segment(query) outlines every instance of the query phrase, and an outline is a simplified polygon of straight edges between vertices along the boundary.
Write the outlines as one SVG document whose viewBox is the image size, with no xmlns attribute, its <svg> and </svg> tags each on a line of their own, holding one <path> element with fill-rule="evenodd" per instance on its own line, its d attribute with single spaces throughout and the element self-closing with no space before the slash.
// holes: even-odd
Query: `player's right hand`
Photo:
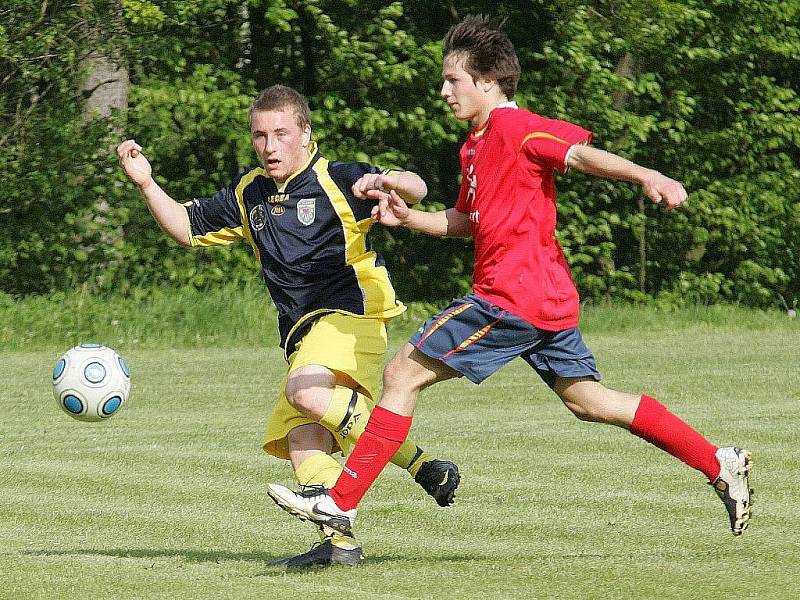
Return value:
<svg viewBox="0 0 800 600">
<path fill-rule="evenodd" d="M 392 227 L 405 225 L 408 220 L 411 211 L 403 199 L 398 195 L 396 191 L 392 190 L 387 193 L 381 192 L 381 197 L 377 198 L 378 202 L 373 208 L 371 214 L 372 218 L 384 225 Z M 375 197 L 373 191 L 368 195 Z"/>
<path fill-rule="evenodd" d="M 144 188 L 152 182 L 152 168 L 148 160 L 142 153 L 142 147 L 133 140 L 125 140 L 116 149 L 120 164 L 129 178 L 140 188 Z"/>
<path fill-rule="evenodd" d="M 668 211 L 682 204 L 688 197 L 686 190 L 681 183 L 654 170 L 651 175 L 641 183 L 646 194 L 653 202 L 657 204 L 661 203 Z"/>
</svg>

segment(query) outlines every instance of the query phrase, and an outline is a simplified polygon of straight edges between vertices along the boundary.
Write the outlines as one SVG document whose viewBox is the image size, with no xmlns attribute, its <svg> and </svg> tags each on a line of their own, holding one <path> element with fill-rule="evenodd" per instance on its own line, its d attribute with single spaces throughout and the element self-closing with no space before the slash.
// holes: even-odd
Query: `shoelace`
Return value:
<svg viewBox="0 0 800 600">
<path fill-rule="evenodd" d="M 309 498 L 316 496 L 324 496 L 328 495 L 327 489 L 325 486 L 318 484 L 304 485 L 300 485 L 301 490 L 299 494 L 304 497 Z"/>
<path fill-rule="evenodd" d="M 308 552 L 311 552 L 321 546 L 323 542 L 319 541 L 313 543 Z"/>
</svg>

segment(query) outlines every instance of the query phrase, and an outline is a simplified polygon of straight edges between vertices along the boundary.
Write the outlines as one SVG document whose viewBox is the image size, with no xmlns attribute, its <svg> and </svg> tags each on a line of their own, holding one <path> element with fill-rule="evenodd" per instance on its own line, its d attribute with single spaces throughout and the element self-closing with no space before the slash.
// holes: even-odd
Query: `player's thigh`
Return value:
<svg viewBox="0 0 800 600">
<path fill-rule="evenodd" d="M 586 345 L 578 329 L 574 328 L 560 331 L 548 332 L 542 332 L 542 336 L 538 343 L 522 354 L 522 358 L 533 368 L 551 389 L 555 391 L 557 379 L 585 379 L 599 382 L 601 378 L 592 352 Z"/>
<path fill-rule="evenodd" d="M 354 389 L 362 389 L 370 398 L 377 398 L 380 385 L 382 365 L 387 345 L 387 335 L 384 321 L 379 319 L 366 319 L 338 313 L 331 313 L 318 319 L 300 341 L 290 359 L 289 372 L 290 379 L 296 372 L 301 376 L 297 383 L 303 383 L 305 373 L 317 373 L 317 377 L 309 377 L 304 380 L 309 384 L 316 383 L 324 377 L 324 372 L 328 371 L 334 375 L 333 385 L 340 385 Z M 329 378 L 326 383 L 332 383 Z"/>
<path fill-rule="evenodd" d="M 383 376 L 384 390 L 400 389 L 421 390 L 437 382 L 461 376 L 462 375 L 445 364 L 422 353 L 409 343 L 406 343 L 392 358 L 384 369 Z"/>
</svg>

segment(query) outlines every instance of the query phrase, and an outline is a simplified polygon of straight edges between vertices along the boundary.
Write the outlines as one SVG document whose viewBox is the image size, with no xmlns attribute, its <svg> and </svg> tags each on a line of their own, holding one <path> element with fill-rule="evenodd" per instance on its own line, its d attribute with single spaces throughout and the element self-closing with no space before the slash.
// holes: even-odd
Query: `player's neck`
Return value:
<svg viewBox="0 0 800 600">
<path fill-rule="evenodd" d="M 504 95 L 500 94 L 496 94 L 487 100 L 475 116 L 471 119 L 471 123 L 474 129 L 480 129 L 484 127 L 488 121 L 491 114 L 494 109 L 503 104 L 509 102 L 508 98 Z"/>
<path fill-rule="evenodd" d="M 307 169 L 316 151 L 317 147 L 316 142 L 311 141 L 303 154 L 303 161 L 302 165 L 287 176 L 281 181 L 274 179 L 275 182 L 280 192 L 284 190 L 287 183 L 294 178 L 300 173 Z"/>
</svg>

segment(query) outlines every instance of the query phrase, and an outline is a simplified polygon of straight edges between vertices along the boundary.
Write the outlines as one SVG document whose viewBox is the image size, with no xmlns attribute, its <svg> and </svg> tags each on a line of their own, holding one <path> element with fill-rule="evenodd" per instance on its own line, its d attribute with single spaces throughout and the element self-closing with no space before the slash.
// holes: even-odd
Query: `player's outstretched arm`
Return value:
<svg viewBox="0 0 800 600">
<path fill-rule="evenodd" d="M 137 185 L 145 198 L 149 209 L 160 228 L 180 245 L 187 247 L 191 246 L 187 213 L 185 208 L 169 196 L 154 180 L 152 176 L 152 168 L 149 162 L 142 152 L 142 147 L 133 140 L 126 140 L 117 147 L 117 153 L 120 164 L 128 177 Z"/>
<path fill-rule="evenodd" d="M 388 193 L 381 192 L 376 205 L 372 211 L 372 217 L 382 224 L 388 226 L 402 226 L 434 236 L 441 237 L 468 237 L 472 234 L 468 216 L 452 208 L 443 211 L 429 212 L 421 211 L 410 208 L 396 192 L 393 190 Z"/>
<path fill-rule="evenodd" d="M 421 201 L 427 194 L 427 186 L 423 179 L 415 173 L 408 171 L 403 171 L 384 174 L 367 174 L 361 177 L 352 187 L 352 191 L 357 198 L 379 200 L 382 194 L 394 189 L 407 204 L 415 204 Z"/>
<path fill-rule="evenodd" d="M 576 145 L 571 148 L 567 160 L 566 166 L 591 175 L 634 182 L 640 185 L 648 197 L 656 203 L 664 202 L 665 209 L 672 209 L 683 203 L 687 197 L 687 193 L 682 184 L 654 170 L 643 167 L 617 155 L 588 145 Z"/>
</svg>

